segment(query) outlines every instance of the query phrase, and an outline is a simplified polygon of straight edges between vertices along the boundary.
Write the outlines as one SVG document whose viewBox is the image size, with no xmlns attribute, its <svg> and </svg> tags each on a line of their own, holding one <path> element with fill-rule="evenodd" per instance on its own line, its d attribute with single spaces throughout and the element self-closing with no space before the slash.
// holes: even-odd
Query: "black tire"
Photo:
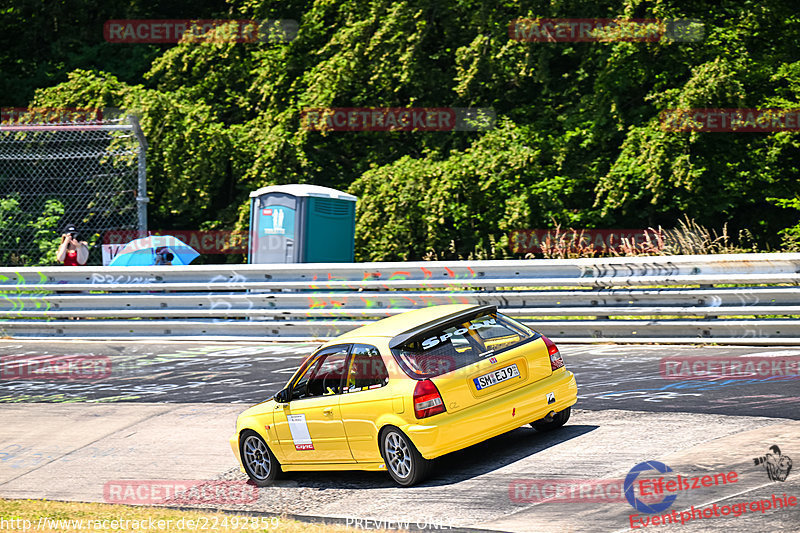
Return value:
<svg viewBox="0 0 800 533">
<path fill-rule="evenodd" d="M 532 422 L 530 425 L 538 431 L 543 432 L 551 431 L 561 427 L 570 419 L 571 407 L 569 407 L 564 410 L 555 414 L 551 421 L 545 421 L 544 419 Z"/>
<path fill-rule="evenodd" d="M 262 437 L 252 430 L 245 430 L 240 436 L 240 454 L 245 471 L 250 479 L 259 487 L 264 487 L 268 486 L 281 477 L 282 472 L 280 464 Z"/>
<path fill-rule="evenodd" d="M 433 465 L 433 461 L 425 459 L 406 435 L 396 427 L 390 426 L 381 432 L 380 441 L 380 451 L 390 475 L 397 484 L 404 487 L 410 487 L 420 482 L 428 476 Z"/>
</svg>

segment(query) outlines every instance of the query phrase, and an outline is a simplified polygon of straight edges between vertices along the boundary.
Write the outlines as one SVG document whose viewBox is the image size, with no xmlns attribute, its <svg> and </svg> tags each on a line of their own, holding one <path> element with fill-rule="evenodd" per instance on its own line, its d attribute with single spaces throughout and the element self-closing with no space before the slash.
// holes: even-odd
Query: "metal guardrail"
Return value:
<svg viewBox="0 0 800 533">
<path fill-rule="evenodd" d="M 136 268 L 130 267 L 60 267 L 0 269 L 0 333 L 16 337 L 69 337 L 98 338 L 143 336 L 219 338 L 223 337 L 300 339 L 333 337 L 375 319 L 423 306 L 452 303 L 494 304 L 538 330 L 564 341 L 674 341 L 800 344 L 800 254 L 737 254 L 729 255 L 547 260 L 333 264 L 178 266 Z"/>
</svg>

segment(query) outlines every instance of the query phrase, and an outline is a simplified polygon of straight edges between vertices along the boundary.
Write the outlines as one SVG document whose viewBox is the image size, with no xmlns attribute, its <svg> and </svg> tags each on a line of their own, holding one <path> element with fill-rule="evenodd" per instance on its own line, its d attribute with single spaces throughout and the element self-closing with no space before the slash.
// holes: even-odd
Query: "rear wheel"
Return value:
<svg viewBox="0 0 800 533">
<path fill-rule="evenodd" d="M 391 427 L 382 432 L 381 437 L 380 449 L 389 473 L 396 483 L 402 486 L 411 486 L 420 482 L 429 474 L 433 462 L 424 458 L 406 435 L 396 428 Z"/>
<path fill-rule="evenodd" d="M 243 432 L 240 438 L 240 452 L 243 466 L 247 474 L 250 478 L 257 486 L 262 487 L 268 486 L 274 481 L 279 478 L 282 473 L 280 465 L 262 437 L 252 430 L 248 430 Z"/>
<path fill-rule="evenodd" d="M 569 420 L 571 411 L 571 406 L 555 414 L 551 420 L 542 419 L 531 423 L 531 426 L 538 431 L 543 432 L 550 431 L 561 427 Z"/>
</svg>

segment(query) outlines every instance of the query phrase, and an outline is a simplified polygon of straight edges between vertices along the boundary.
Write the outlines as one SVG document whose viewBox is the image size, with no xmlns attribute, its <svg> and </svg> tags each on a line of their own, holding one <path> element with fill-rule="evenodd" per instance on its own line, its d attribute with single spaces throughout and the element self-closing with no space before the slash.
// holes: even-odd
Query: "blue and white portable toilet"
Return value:
<svg viewBox="0 0 800 533">
<path fill-rule="evenodd" d="M 253 264 L 282 263 L 349 262 L 354 261 L 355 208 L 357 197 L 331 188 L 304 184 L 266 186 L 250 193 L 251 207 L 248 261 Z"/>
</svg>

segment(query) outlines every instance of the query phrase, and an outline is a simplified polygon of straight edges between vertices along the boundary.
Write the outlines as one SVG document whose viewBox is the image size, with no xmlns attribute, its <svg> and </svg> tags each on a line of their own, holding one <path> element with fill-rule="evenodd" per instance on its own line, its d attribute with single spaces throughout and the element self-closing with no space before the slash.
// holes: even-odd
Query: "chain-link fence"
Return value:
<svg viewBox="0 0 800 533">
<path fill-rule="evenodd" d="M 91 251 L 89 263 L 100 264 L 102 236 L 106 230 L 146 230 L 145 141 L 135 117 L 56 123 L 22 123 L 18 120 L 8 120 L 8 114 L 0 124 L 0 266 L 23 266 L 56 264 L 55 254 L 64 228 L 71 224 L 77 227 L 81 239 L 89 242 Z"/>
</svg>

